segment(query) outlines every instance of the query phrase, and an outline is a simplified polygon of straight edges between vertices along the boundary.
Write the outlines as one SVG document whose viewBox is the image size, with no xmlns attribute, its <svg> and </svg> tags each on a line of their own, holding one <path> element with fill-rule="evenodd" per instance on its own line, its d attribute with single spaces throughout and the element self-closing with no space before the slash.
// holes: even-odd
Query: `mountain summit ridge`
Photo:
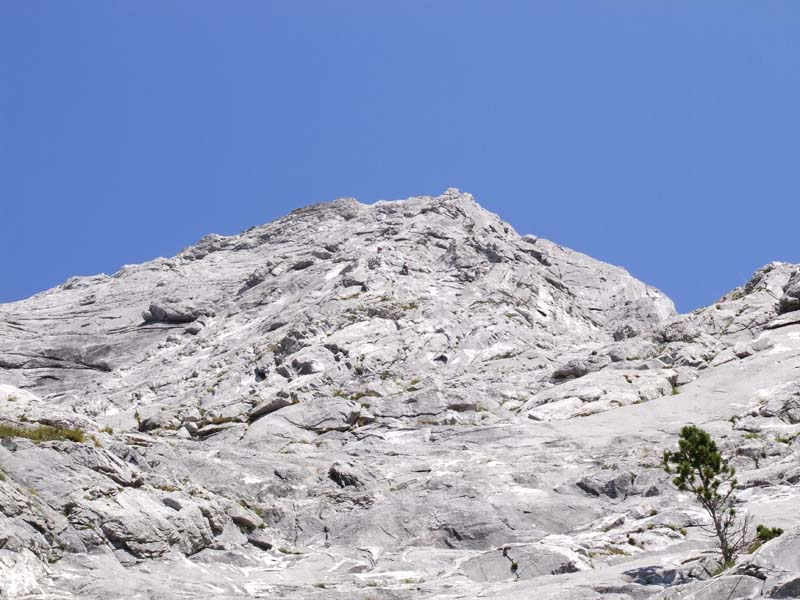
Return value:
<svg viewBox="0 0 800 600">
<path fill-rule="evenodd" d="M 349 197 L 304 207 L 233 236 L 208 235 L 174 256 L 126 266 L 114 274 L 75 278 L 24 301 L 0 305 L 0 422 L 23 430 L 42 425 L 82 430 L 94 443 L 55 441 L 38 444 L 17 435 L 0 443 L 0 522 L 8 532 L 0 556 L 0 596 L 87 597 L 226 597 L 412 598 L 480 592 L 504 599 L 535 588 L 551 598 L 672 598 L 704 578 L 702 518 L 676 495 L 665 473 L 651 468 L 682 425 L 691 419 L 719 434 L 745 477 L 765 484 L 749 488 L 746 507 L 788 529 L 800 525 L 781 504 L 797 501 L 799 416 L 794 368 L 800 365 L 800 276 L 795 265 L 773 262 L 712 306 L 680 316 L 667 296 L 623 270 L 532 235 L 523 235 L 453 187 L 442 194 L 364 205 Z M 657 590 L 638 582 L 654 564 Z M 795 532 L 764 549 L 800 543 Z"/>
</svg>

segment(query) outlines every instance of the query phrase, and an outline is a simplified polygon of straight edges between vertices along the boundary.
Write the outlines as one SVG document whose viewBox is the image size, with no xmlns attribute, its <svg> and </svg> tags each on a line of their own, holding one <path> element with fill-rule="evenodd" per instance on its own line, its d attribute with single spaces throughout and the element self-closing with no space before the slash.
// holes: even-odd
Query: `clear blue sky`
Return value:
<svg viewBox="0 0 800 600">
<path fill-rule="evenodd" d="M 473 193 L 480 203 L 512 223 L 519 232 L 539 235 L 629 269 L 634 275 L 666 291 L 684 311 L 712 302 L 769 260 L 800 261 L 800 1 L 624 1 L 336 1 L 0 0 L 0 302 L 18 299 L 57 284 L 74 274 L 112 273 L 122 265 L 173 254 L 210 232 L 230 234 L 275 218 L 298 206 L 350 195 L 364 202 L 439 193 L 451 185 Z"/>
</svg>

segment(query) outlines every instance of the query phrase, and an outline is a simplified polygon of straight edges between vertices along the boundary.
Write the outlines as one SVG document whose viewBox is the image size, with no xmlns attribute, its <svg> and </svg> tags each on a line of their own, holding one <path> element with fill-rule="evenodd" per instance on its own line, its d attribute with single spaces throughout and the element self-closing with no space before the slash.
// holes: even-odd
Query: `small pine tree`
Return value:
<svg viewBox="0 0 800 600">
<path fill-rule="evenodd" d="M 717 537 L 724 565 L 732 563 L 737 555 L 748 544 L 751 519 L 748 515 L 739 520 L 735 509 L 737 482 L 734 469 L 724 462 L 715 442 L 707 432 L 690 424 L 682 428 L 679 439 L 679 448 L 677 452 L 665 451 L 663 458 L 663 467 L 669 473 L 677 475 L 672 482 L 679 490 L 691 492 L 709 515 L 712 521 L 713 532 Z"/>
</svg>

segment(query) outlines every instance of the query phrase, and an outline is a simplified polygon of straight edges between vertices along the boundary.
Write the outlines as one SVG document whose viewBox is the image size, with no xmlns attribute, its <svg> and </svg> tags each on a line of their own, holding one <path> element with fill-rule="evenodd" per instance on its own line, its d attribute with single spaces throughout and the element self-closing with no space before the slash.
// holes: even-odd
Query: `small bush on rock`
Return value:
<svg viewBox="0 0 800 600">
<path fill-rule="evenodd" d="M 783 533 L 783 529 L 775 527 L 772 528 L 759 524 L 756 529 L 757 533 L 757 539 L 763 543 L 771 540 L 779 536 Z"/>
</svg>

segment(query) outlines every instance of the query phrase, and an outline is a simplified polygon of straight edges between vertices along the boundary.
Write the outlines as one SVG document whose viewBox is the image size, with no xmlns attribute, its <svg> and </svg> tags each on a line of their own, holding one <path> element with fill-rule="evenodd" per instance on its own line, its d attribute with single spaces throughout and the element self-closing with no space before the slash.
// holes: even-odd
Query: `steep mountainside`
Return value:
<svg viewBox="0 0 800 600">
<path fill-rule="evenodd" d="M 772 263 L 710 307 L 679 316 L 668 297 L 622 270 L 531 235 L 522 236 L 467 195 L 449 189 L 444 195 L 362 205 L 350 198 L 312 206 L 236 236 L 208 236 L 175 257 L 123 268 L 113 276 L 78 277 L 22 302 L 0 305 L 0 425 L 12 432 L 0 439 L 0 597 L 73 598 L 607 598 L 611 599 L 789 597 L 800 587 L 800 379 L 800 275 L 795 265 Z M 787 531 L 722 576 L 709 578 L 716 565 L 704 514 L 688 496 L 676 493 L 659 464 L 663 450 L 675 446 L 678 429 L 691 421 L 711 431 L 740 473 L 742 510 Z M 86 439 L 36 442 L 12 433 L 45 425 L 81 430 Z"/>
</svg>

